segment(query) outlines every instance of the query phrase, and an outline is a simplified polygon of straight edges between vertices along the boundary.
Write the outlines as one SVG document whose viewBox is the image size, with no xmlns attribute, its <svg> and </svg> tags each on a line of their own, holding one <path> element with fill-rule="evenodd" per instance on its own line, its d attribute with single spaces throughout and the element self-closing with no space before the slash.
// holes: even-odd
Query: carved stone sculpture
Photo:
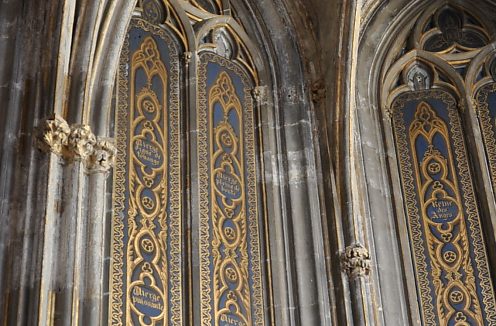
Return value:
<svg viewBox="0 0 496 326">
<path fill-rule="evenodd" d="M 365 248 L 359 244 L 355 244 L 357 245 L 350 246 L 346 248 L 342 256 L 342 268 L 348 275 L 352 279 L 357 277 L 366 276 L 370 271 L 370 265 L 371 261 L 369 251 Z"/>
</svg>

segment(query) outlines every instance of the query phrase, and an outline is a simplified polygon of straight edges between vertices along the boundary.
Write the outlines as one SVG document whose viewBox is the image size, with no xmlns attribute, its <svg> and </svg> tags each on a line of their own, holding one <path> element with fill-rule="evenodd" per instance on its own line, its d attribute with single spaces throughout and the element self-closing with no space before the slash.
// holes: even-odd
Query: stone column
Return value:
<svg viewBox="0 0 496 326">
<path fill-rule="evenodd" d="M 364 172 L 364 162 L 358 115 L 360 109 L 357 105 L 356 100 L 357 63 L 359 43 L 361 16 L 361 2 L 353 0 L 345 2 L 344 10 L 346 19 L 344 23 L 348 36 L 343 39 L 347 47 L 344 74 L 343 105 L 345 105 L 345 120 L 340 122 L 345 123 L 345 137 L 347 141 L 347 147 L 345 157 L 346 182 L 342 185 L 346 185 L 346 197 L 347 203 L 342 214 L 342 221 L 344 240 L 341 256 L 342 271 L 347 282 L 345 293 L 349 298 L 351 305 L 351 316 L 347 313 L 354 325 L 378 325 L 382 324 L 380 313 L 377 309 L 378 303 L 378 298 L 373 280 L 368 274 L 371 270 L 370 266 L 373 262 L 368 248 L 374 244 L 370 241 L 374 237 L 370 234 L 369 221 L 372 217 L 367 209 L 367 177 Z"/>
<path fill-rule="evenodd" d="M 57 173 L 54 166 L 49 182 L 53 189 L 60 189 L 54 192 L 54 199 L 49 195 L 49 203 L 52 199 L 58 203 L 53 206 L 48 205 L 46 222 L 42 274 L 42 286 L 39 323 L 47 323 L 82 325 L 88 324 L 95 325 L 101 323 L 102 317 L 106 312 L 104 301 L 104 285 L 107 279 L 104 273 L 105 246 L 110 222 L 105 211 L 108 201 L 105 191 L 105 180 L 114 161 L 115 149 L 111 140 L 96 137 L 87 125 L 70 125 L 61 117 L 57 115 L 53 119 L 47 120 L 45 130 L 40 141 L 43 149 L 50 153 L 52 160 L 63 164 L 62 172 Z"/>
</svg>

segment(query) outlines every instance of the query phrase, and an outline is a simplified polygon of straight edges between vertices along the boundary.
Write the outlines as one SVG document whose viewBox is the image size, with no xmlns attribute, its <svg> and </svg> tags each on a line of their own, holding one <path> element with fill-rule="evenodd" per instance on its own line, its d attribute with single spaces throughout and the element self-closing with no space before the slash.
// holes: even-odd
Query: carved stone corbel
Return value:
<svg viewBox="0 0 496 326">
<path fill-rule="evenodd" d="M 393 115 L 393 111 L 391 107 L 389 106 L 385 106 L 383 110 L 384 114 L 384 115 L 390 123 L 392 121 Z"/>
<path fill-rule="evenodd" d="M 369 274 L 370 270 L 371 261 L 369 251 L 364 247 L 359 244 L 355 244 L 355 245 L 347 247 L 341 257 L 342 267 L 343 271 L 346 272 L 350 279 L 361 277 L 365 276 Z"/>
<path fill-rule="evenodd" d="M 266 103 L 267 101 L 267 95 L 268 89 L 267 91 L 267 86 L 256 86 L 252 91 L 252 95 L 257 105 L 261 105 Z"/>
<path fill-rule="evenodd" d="M 65 156 L 69 138 L 71 131 L 70 127 L 66 121 L 61 117 L 59 115 L 55 115 L 54 117 L 45 121 L 39 143 L 40 149 L 51 152 L 59 156 Z"/>
<path fill-rule="evenodd" d="M 71 132 L 68 144 L 71 154 L 73 154 L 74 158 L 79 159 L 83 161 L 89 156 L 93 153 L 96 142 L 97 142 L 96 137 L 92 132 L 90 127 L 87 125 L 72 125 L 71 128 Z"/>
<path fill-rule="evenodd" d="M 75 161 L 81 161 L 87 172 L 91 173 L 98 172 L 106 172 L 111 169 L 114 163 L 116 153 L 116 149 L 111 139 L 96 137 L 91 130 L 90 126 L 77 124 L 71 126 L 61 117 L 55 114 L 54 118 L 48 119 L 45 123 L 42 136 L 40 138 L 39 145 L 42 150 L 49 151 L 64 159 L 68 163 Z"/>
<path fill-rule="evenodd" d="M 312 102 L 316 104 L 318 104 L 322 102 L 326 97 L 326 86 L 323 80 L 319 79 L 312 84 L 311 89 L 311 94 Z"/>
<path fill-rule="evenodd" d="M 88 155 L 84 162 L 87 170 L 94 173 L 99 172 L 107 172 L 113 167 L 117 150 L 113 142 L 110 138 L 99 138 L 96 143 L 93 150 L 90 155 Z"/>
</svg>

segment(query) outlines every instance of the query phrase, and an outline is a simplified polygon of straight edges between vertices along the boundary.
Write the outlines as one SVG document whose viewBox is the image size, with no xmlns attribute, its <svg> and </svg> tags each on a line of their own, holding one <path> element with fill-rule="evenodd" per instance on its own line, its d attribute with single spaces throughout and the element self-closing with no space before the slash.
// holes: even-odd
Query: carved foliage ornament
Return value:
<svg viewBox="0 0 496 326">
<path fill-rule="evenodd" d="M 261 105 L 266 104 L 268 99 L 268 91 L 267 86 L 257 86 L 253 89 L 252 94 L 252 95 L 256 103 L 256 104 Z"/>
<path fill-rule="evenodd" d="M 118 151 L 114 176 L 114 213 L 112 219 L 112 243 L 111 247 L 112 263 L 110 270 L 110 304 L 109 325 L 147 325 L 151 326 L 168 325 L 183 325 L 183 257 L 182 204 L 180 106 L 179 95 L 181 82 L 179 54 L 181 49 L 180 43 L 166 29 L 154 25 L 145 20 L 135 17 L 131 21 L 121 53 L 117 87 L 118 98 L 116 120 L 116 139 Z"/>
<path fill-rule="evenodd" d="M 42 135 L 41 140 L 39 144 L 43 150 L 50 151 L 57 155 L 61 156 L 65 156 L 65 152 L 67 148 L 69 135 L 70 135 L 71 131 L 70 127 L 67 123 L 61 116 L 55 115 L 55 117 L 46 121 L 44 126 Z"/>
<path fill-rule="evenodd" d="M 369 251 L 365 248 L 359 244 L 355 244 L 355 245 L 347 247 L 342 255 L 342 267 L 343 271 L 347 273 L 349 277 L 353 279 L 353 278 L 365 276 L 369 274 L 371 261 Z"/>
<path fill-rule="evenodd" d="M 74 125 L 70 126 L 62 117 L 56 115 L 52 118 L 47 120 L 45 123 L 39 144 L 40 148 L 46 151 L 49 151 L 61 157 L 69 162 L 76 161 L 82 161 L 88 172 L 104 172 L 109 170 L 113 165 L 116 150 L 111 139 L 96 137 L 93 133 L 88 125 Z"/>
</svg>

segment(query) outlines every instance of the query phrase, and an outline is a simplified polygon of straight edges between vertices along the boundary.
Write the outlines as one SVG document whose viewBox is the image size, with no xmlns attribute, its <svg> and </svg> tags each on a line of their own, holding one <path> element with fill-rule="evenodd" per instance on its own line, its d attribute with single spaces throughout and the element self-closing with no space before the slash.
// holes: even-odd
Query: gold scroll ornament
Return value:
<svg viewBox="0 0 496 326">
<path fill-rule="evenodd" d="M 468 318 L 482 325 L 483 319 L 475 282 L 475 278 L 469 251 L 469 242 L 458 181 L 448 129 L 445 123 L 436 113 L 428 103 L 422 101 L 417 107 L 414 120 L 411 125 L 409 130 L 411 150 L 415 170 L 417 187 L 419 194 L 424 230 L 432 269 L 431 273 L 436 295 L 437 314 L 441 325 L 448 325 L 451 320 L 455 320 L 458 325 L 464 325 Z M 423 138 L 428 145 L 423 157 L 417 157 L 416 145 L 419 138 Z M 447 157 L 444 157 L 440 150 L 435 146 L 434 138 L 441 136 L 446 147 Z"/>
<path fill-rule="evenodd" d="M 167 70 L 161 60 L 157 45 L 153 38 L 149 36 L 144 39 L 140 49 L 133 55 L 131 64 L 130 115 L 132 137 L 129 146 L 131 154 L 129 158 L 129 181 L 130 189 L 128 259 L 127 264 L 128 291 L 127 308 L 128 323 L 130 323 L 132 314 L 136 314 L 139 319 L 140 325 L 153 325 L 167 317 L 167 292 L 168 288 L 166 244 L 167 240 L 167 201 L 168 195 L 167 172 L 167 110 L 159 103 L 167 104 Z M 144 71 L 147 80 L 145 86 L 141 90 L 136 90 L 135 80 L 138 70 Z M 153 77 L 159 78 L 164 91 L 160 101 L 152 88 Z M 158 221 L 160 231 L 156 231 Z M 139 222 L 135 217 L 140 216 Z M 146 307 L 146 314 L 144 309 L 139 307 Z M 134 276 L 139 273 L 138 279 Z M 138 134 L 134 133 L 139 130 Z"/>
<path fill-rule="evenodd" d="M 251 325 L 250 300 L 250 292 L 248 280 L 247 232 L 246 209 L 244 186 L 243 142 L 242 131 L 237 135 L 229 120 L 229 115 L 234 111 L 238 119 L 239 126 L 243 126 L 243 116 L 242 107 L 231 79 L 226 72 L 221 72 L 209 93 L 209 100 L 210 116 L 213 117 L 216 103 L 221 105 L 223 115 L 222 120 L 215 126 L 211 126 L 211 138 L 215 145 L 211 146 L 211 157 L 213 163 L 211 167 L 212 217 L 213 232 L 212 249 L 214 268 L 214 296 L 216 325 L 220 325 L 221 321 L 228 324 L 241 325 Z M 223 295 L 228 299 L 222 304 L 220 299 Z M 232 313 L 238 318 L 230 318 Z M 225 226 L 229 219 L 229 226 Z"/>
</svg>

